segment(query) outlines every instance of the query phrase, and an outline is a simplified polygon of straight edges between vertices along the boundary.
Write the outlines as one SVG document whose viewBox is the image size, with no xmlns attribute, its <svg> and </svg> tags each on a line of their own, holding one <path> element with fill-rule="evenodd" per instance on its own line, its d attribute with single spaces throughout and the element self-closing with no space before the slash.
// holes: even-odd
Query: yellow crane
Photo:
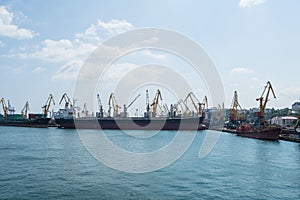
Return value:
<svg viewBox="0 0 300 200">
<path fill-rule="evenodd" d="M 24 119 L 25 118 L 26 119 L 27 118 L 27 114 L 29 110 L 29 104 L 27 100 L 21 112 Z"/>
<path fill-rule="evenodd" d="M 44 106 L 42 106 L 44 115 L 46 116 L 44 117 L 47 117 L 49 109 L 50 109 L 51 101 L 53 104 L 54 105 L 55 105 L 54 98 L 52 94 L 50 94 Z"/>
<path fill-rule="evenodd" d="M 3 111 L 4 112 L 3 116 L 6 117 L 8 112 L 8 107 L 6 106 L 4 98 L 1 98 L 0 103 L 2 103 Z"/>
<path fill-rule="evenodd" d="M 238 96 L 237 91 L 234 91 L 234 94 L 231 107 L 229 111 L 230 114 L 229 118 L 231 121 L 242 120 L 244 119 L 244 116 L 243 115 L 239 115 L 238 110 L 238 109 L 243 110 L 238 100 Z"/>
<path fill-rule="evenodd" d="M 159 89 L 157 89 L 157 92 L 155 98 L 153 100 L 152 104 L 149 106 L 152 106 L 152 117 L 155 117 L 156 115 L 157 107 L 160 99 L 162 102 L 162 98 L 161 93 Z"/>
<path fill-rule="evenodd" d="M 198 115 L 202 115 L 201 103 L 200 102 L 197 98 L 193 92 L 190 92 L 186 97 L 184 101 L 187 105 L 187 103 L 188 99 L 190 99 Z"/>
<path fill-rule="evenodd" d="M 256 115 L 261 118 L 261 123 L 264 123 L 265 121 L 265 110 L 267 103 L 269 100 L 270 90 L 272 93 L 274 98 L 276 98 L 276 96 L 272 86 L 270 82 L 271 81 L 268 81 L 263 91 L 261 96 L 255 100 L 258 101 L 259 101 L 259 107 L 260 111 Z M 264 98 L 264 95 L 267 90 L 266 96 Z"/>
<path fill-rule="evenodd" d="M 117 103 L 115 97 L 113 93 L 111 93 L 109 99 L 108 103 L 109 107 L 108 112 L 108 116 L 111 117 L 111 110 L 112 106 L 111 108 L 112 105 L 114 110 L 113 116 L 116 117 L 118 116 L 119 108 L 121 108 Z"/>
<path fill-rule="evenodd" d="M 173 107 L 174 107 L 174 111 L 178 112 L 179 114 L 181 110 L 182 113 L 183 111 L 184 116 L 186 116 L 190 115 L 191 112 L 189 108 L 186 104 L 182 99 L 179 99 L 177 103 L 175 103 Z M 183 107 L 182 105 L 183 103 Z"/>
<path fill-rule="evenodd" d="M 71 110 L 73 107 L 72 102 L 66 93 L 64 93 L 59 103 L 60 105 L 64 99 L 65 101 L 65 107 L 66 107 L 70 106 Z"/>
</svg>

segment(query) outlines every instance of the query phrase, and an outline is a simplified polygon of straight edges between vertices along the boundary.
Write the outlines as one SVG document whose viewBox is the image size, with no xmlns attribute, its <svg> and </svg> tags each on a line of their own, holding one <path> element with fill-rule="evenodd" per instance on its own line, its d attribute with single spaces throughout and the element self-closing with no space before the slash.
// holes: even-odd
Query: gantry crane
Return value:
<svg viewBox="0 0 300 200">
<path fill-rule="evenodd" d="M 271 81 L 268 81 L 263 91 L 261 96 L 255 100 L 258 101 L 259 101 L 259 110 L 261 110 L 257 113 L 256 114 L 257 118 L 258 116 L 260 120 L 260 124 L 264 124 L 265 122 L 265 110 L 267 103 L 269 100 L 270 90 L 272 93 L 274 98 L 276 98 L 276 96 L 272 86 L 270 82 Z M 264 98 L 264 95 L 267 90 L 266 96 Z"/>
<path fill-rule="evenodd" d="M 161 102 L 162 100 L 162 98 L 161 93 L 159 89 L 157 89 L 157 92 L 155 98 L 153 100 L 152 104 L 149 106 L 152 106 L 152 117 L 155 117 L 156 115 L 157 107 L 160 99 Z"/>
<path fill-rule="evenodd" d="M 187 103 L 188 99 L 190 99 L 198 115 L 202 115 L 201 103 L 200 102 L 197 98 L 193 92 L 190 92 L 186 97 L 184 101 L 187 105 Z"/>
<path fill-rule="evenodd" d="M 53 104 L 54 105 L 55 105 L 54 98 L 52 94 L 50 94 L 44 106 L 42 106 L 43 112 L 45 117 L 47 117 L 49 109 L 50 109 L 51 101 Z"/>
<path fill-rule="evenodd" d="M 3 116 L 6 117 L 8 113 L 8 107 L 6 105 L 4 98 L 1 98 L 0 103 L 2 103 L 3 111 L 4 112 Z"/>
<path fill-rule="evenodd" d="M 64 99 L 65 101 L 65 106 L 67 109 L 70 105 L 71 110 L 73 107 L 72 102 L 66 93 L 64 93 L 59 103 L 60 105 Z"/>
<path fill-rule="evenodd" d="M 117 103 L 113 93 L 111 93 L 109 98 L 108 105 L 109 105 L 108 116 L 111 117 L 111 110 L 112 106 L 111 108 L 112 105 L 114 110 L 113 116 L 116 117 L 118 116 L 118 112 L 119 108 L 121 108 Z"/>
<path fill-rule="evenodd" d="M 27 100 L 21 112 L 24 119 L 25 118 L 26 119 L 27 118 L 27 114 L 29 110 L 29 104 Z"/>
</svg>

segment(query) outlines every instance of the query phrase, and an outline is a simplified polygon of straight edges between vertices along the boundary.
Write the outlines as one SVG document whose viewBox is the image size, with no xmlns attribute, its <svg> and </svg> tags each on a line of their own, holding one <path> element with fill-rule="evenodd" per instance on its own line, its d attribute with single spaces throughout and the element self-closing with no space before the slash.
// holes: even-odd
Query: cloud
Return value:
<svg viewBox="0 0 300 200">
<path fill-rule="evenodd" d="M 167 56 L 159 53 L 153 53 L 153 52 L 149 50 L 142 51 L 144 52 L 144 55 L 148 56 L 155 59 L 165 59 L 166 57 Z"/>
<path fill-rule="evenodd" d="M 53 40 L 48 39 L 43 41 L 42 46 L 39 50 L 32 54 L 31 55 L 32 58 L 35 58 L 51 62 L 66 62 L 70 60 L 79 59 L 85 59 L 88 54 L 93 50 L 97 47 L 96 46 L 91 44 L 78 42 L 69 40 L 68 39 L 54 40 Z"/>
<path fill-rule="evenodd" d="M 43 67 L 37 67 L 31 71 L 34 73 L 40 73 L 45 71 L 46 69 Z"/>
<path fill-rule="evenodd" d="M 130 23 L 124 20 L 111 20 L 108 22 L 107 23 L 99 20 L 98 22 L 98 26 L 103 29 L 107 31 L 111 34 L 115 34 L 131 30 L 132 28 L 133 30 L 133 25 Z"/>
<path fill-rule="evenodd" d="M 230 71 L 233 73 L 244 74 L 249 74 L 254 72 L 254 71 L 248 68 L 240 67 L 236 67 L 238 68 L 234 68 Z"/>
<path fill-rule="evenodd" d="M 75 36 L 77 39 L 77 41 L 86 42 L 95 44 L 99 44 L 102 40 L 102 37 L 109 36 L 127 31 L 133 29 L 133 25 L 125 20 L 118 20 L 114 19 L 107 22 L 104 22 L 100 20 L 95 24 L 93 24 L 83 32 L 81 33 L 76 34 Z"/>
<path fill-rule="evenodd" d="M 77 76 L 79 71 L 82 64 L 82 61 L 78 60 L 74 61 L 71 61 L 66 63 L 60 67 L 56 73 L 52 76 L 52 80 L 74 80 Z"/>
<path fill-rule="evenodd" d="M 265 0 L 240 0 L 239 5 L 239 6 L 243 8 L 247 7 L 251 7 L 261 4 L 265 3 Z"/>
<path fill-rule="evenodd" d="M 20 28 L 16 25 L 12 24 L 13 23 L 14 15 L 13 13 L 8 11 L 5 6 L 0 6 L 0 36 L 4 36 L 9 37 L 20 39 L 25 39 L 34 37 L 36 34 L 32 31 L 28 29 Z"/>
<path fill-rule="evenodd" d="M 62 64 L 58 71 L 53 75 L 52 80 L 68 80 L 72 79 L 76 77 L 81 66 L 85 59 L 89 56 L 92 51 L 96 49 L 99 44 L 106 38 L 125 31 L 131 30 L 134 26 L 132 24 L 124 20 L 113 20 L 106 22 L 100 20 L 95 24 L 93 24 L 85 30 L 83 32 L 75 34 L 73 39 L 63 39 L 57 40 L 47 39 L 43 41 L 41 46 L 33 53 L 29 57 L 49 62 L 58 63 Z"/>
<path fill-rule="evenodd" d="M 3 42 L 1 40 L 0 43 L 0 48 L 5 46 Z"/>
</svg>

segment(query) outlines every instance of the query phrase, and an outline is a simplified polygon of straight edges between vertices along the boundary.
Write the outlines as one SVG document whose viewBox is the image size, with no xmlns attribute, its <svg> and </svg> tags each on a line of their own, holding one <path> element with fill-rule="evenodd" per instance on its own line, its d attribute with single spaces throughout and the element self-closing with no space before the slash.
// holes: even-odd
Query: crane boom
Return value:
<svg viewBox="0 0 300 200">
<path fill-rule="evenodd" d="M 50 94 L 45 104 L 42 108 L 43 108 L 44 115 L 47 116 L 48 114 L 48 112 L 50 108 L 51 103 L 52 101 L 53 105 L 55 105 L 54 98 L 52 94 Z"/>
<path fill-rule="evenodd" d="M 21 112 L 23 117 L 23 118 L 27 118 L 27 114 L 29 109 L 29 104 L 27 100 Z"/>
<path fill-rule="evenodd" d="M 259 104 L 260 108 L 260 114 L 263 115 L 264 115 L 264 113 L 267 103 L 269 100 L 270 90 L 272 93 L 274 98 L 276 98 L 276 96 L 272 86 L 270 82 L 271 81 L 268 81 L 265 87 L 261 96 L 262 97 L 257 98 L 256 101 L 259 101 L 260 105 Z M 267 92 L 266 96 L 264 99 L 264 95 L 267 90 Z"/>
<path fill-rule="evenodd" d="M 5 118 L 7 116 L 8 108 L 5 103 L 5 102 L 4 98 L 1 98 L 0 103 L 2 103 L 2 104 L 4 115 Z"/>
<path fill-rule="evenodd" d="M 71 109 L 73 107 L 72 102 L 66 93 L 64 93 L 59 103 L 60 105 L 64 99 L 65 101 L 65 105 L 67 108 L 70 104 Z"/>
<path fill-rule="evenodd" d="M 138 94 L 131 102 L 127 107 L 127 109 L 141 96 L 141 94 Z"/>
<path fill-rule="evenodd" d="M 201 104 L 199 100 L 197 98 L 193 92 L 190 92 L 185 99 L 184 101 L 187 105 L 187 100 L 190 99 L 193 105 L 196 110 L 196 111 L 198 114 L 202 114 L 201 109 Z"/>
<path fill-rule="evenodd" d="M 117 103 L 113 93 L 111 93 L 109 98 L 109 102 L 108 103 L 109 107 L 108 114 L 110 118 L 111 108 L 112 105 L 114 110 L 114 115 L 115 117 L 118 116 L 118 109 L 121 108 Z"/>
<path fill-rule="evenodd" d="M 159 89 L 157 89 L 157 92 L 155 98 L 153 100 L 152 104 L 149 106 L 152 106 L 152 117 L 155 117 L 156 115 L 157 107 L 160 99 L 161 101 L 162 99 L 161 93 Z"/>
<path fill-rule="evenodd" d="M 230 117 L 229 117 L 231 121 L 239 120 L 243 120 L 244 116 L 243 115 L 239 115 L 238 113 L 238 109 L 243 110 L 238 100 L 238 96 L 237 91 L 234 91 L 234 94 L 231 107 L 229 113 L 230 111 Z"/>
</svg>

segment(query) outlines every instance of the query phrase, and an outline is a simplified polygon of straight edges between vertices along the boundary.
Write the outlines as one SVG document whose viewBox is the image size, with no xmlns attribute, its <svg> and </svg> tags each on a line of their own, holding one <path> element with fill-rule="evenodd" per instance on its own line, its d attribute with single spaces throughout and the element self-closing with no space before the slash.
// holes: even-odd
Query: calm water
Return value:
<svg viewBox="0 0 300 200">
<path fill-rule="evenodd" d="M 43 129 L 4 127 L 0 127 L 0 199 L 276 199 L 300 199 L 300 145 L 296 143 L 284 142 L 269 142 L 238 137 L 231 134 L 223 133 L 213 151 L 203 159 L 198 159 L 198 154 L 205 132 L 199 132 L 191 147 L 179 160 L 168 167 L 154 172 L 143 174 L 132 174 L 113 170 L 100 163 L 90 155 L 81 143 L 76 130 L 62 130 L 53 128 Z M 139 143 L 131 139 L 119 131 L 109 131 L 107 134 L 113 142 L 121 146 L 137 147 L 142 144 L 143 150 L 159 148 L 172 139 L 175 132 L 165 132 L 150 139 L 147 145 L 143 142 Z"/>
</svg>

